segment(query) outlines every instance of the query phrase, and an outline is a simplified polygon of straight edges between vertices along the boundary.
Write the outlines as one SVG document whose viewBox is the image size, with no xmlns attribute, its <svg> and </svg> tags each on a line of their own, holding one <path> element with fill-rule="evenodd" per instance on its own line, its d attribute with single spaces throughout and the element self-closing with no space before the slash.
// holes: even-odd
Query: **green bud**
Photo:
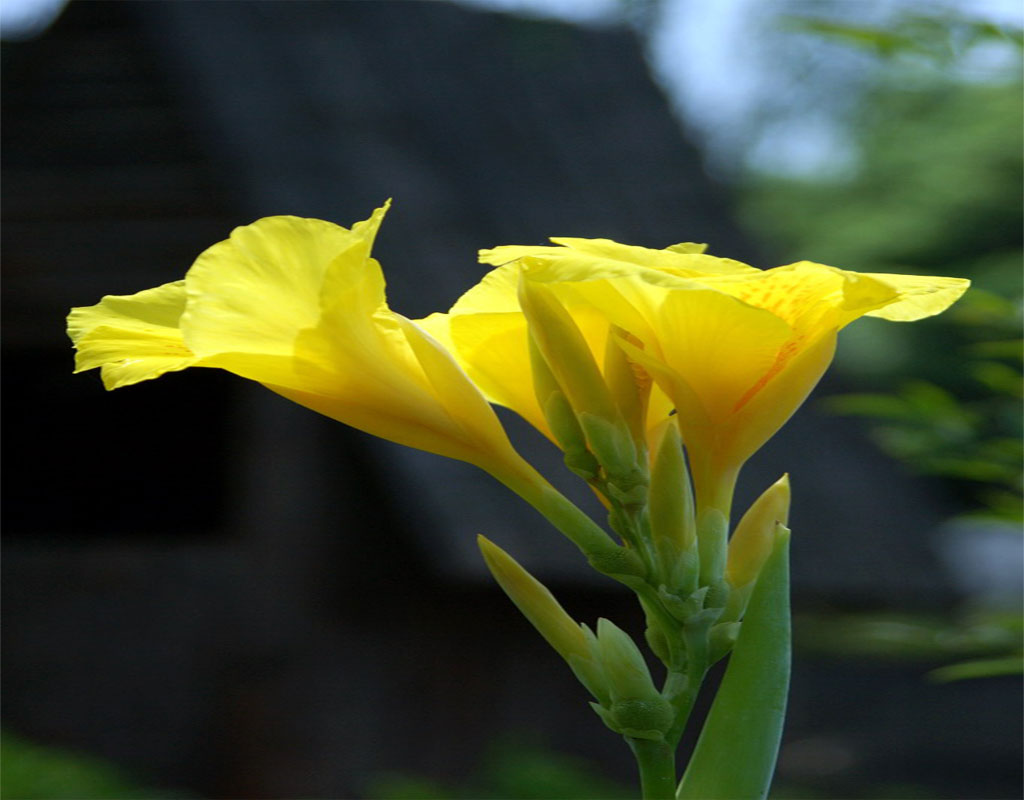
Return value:
<svg viewBox="0 0 1024 800">
<path fill-rule="evenodd" d="M 586 450 L 572 452 L 566 451 L 564 455 L 563 460 L 567 468 L 575 474 L 588 482 L 595 480 L 600 475 L 600 465 L 591 453 Z"/>
<path fill-rule="evenodd" d="M 788 475 L 784 475 L 778 481 L 767 489 L 751 506 L 738 523 L 728 546 L 728 556 L 725 574 L 731 584 L 737 587 L 745 586 L 754 582 L 771 553 L 776 540 L 776 524 L 787 525 L 790 505 L 790 488 Z"/>
<path fill-rule="evenodd" d="M 686 615 L 686 618 L 692 617 L 704 609 L 705 605 L 705 601 L 710 587 L 705 586 L 696 590 L 692 593 L 683 601 Z"/>
<path fill-rule="evenodd" d="M 708 587 L 708 592 L 704 604 L 705 608 L 723 609 L 727 606 L 730 593 L 730 587 L 726 581 L 721 580 Z"/>
<path fill-rule="evenodd" d="M 691 634 L 702 631 L 707 635 L 713 625 L 719 621 L 723 610 L 719 608 L 705 608 L 687 618 L 684 624 L 684 628 Z"/>
<path fill-rule="evenodd" d="M 732 586 L 723 616 L 723 620 L 740 620 L 746 612 L 747 605 L 760 575 L 760 570 L 765 563 L 761 560 L 758 567 L 757 578 L 739 586 Z M 791 530 L 780 522 L 774 522 L 772 526 L 769 555 L 779 542 L 790 537 Z M 738 573 L 733 573 L 734 578 Z"/>
<path fill-rule="evenodd" d="M 641 482 L 639 477 L 643 472 L 638 472 L 637 456 L 634 442 L 625 423 L 618 417 L 602 417 L 586 411 L 580 411 L 576 416 L 585 435 L 590 450 L 605 469 L 611 482 L 616 484 L 626 491 Z M 644 476 L 643 483 L 647 482 Z"/>
<path fill-rule="evenodd" d="M 660 577 L 675 593 L 685 596 L 697 588 L 699 580 L 699 563 L 693 493 L 681 440 L 675 421 L 669 420 L 664 424 L 652 464 L 649 497 L 649 521 L 657 559 L 656 569 Z"/>
<path fill-rule="evenodd" d="M 718 623 L 712 627 L 709 634 L 709 666 L 717 662 L 731 651 L 739 635 L 741 623 L 734 621 Z"/>
<path fill-rule="evenodd" d="M 580 627 L 565 611 L 547 588 L 531 575 L 508 554 L 483 536 L 478 536 L 478 544 L 486 564 L 497 582 L 522 613 L 557 652 L 567 660 L 573 656 L 584 659 L 592 657 L 592 649 Z"/>
<path fill-rule="evenodd" d="M 670 659 L 670 652 L 666 636 L 660 627 L 652 626 L 649 621 L 644 633 L 646 641 L 651 650 L 663 663 L 667 663 Z"/>
<path fill-rule="evenodd" d="M 606 705 L 610 703 L 611 699 L 601 660 L 599 647 L 596 635 L 586 624 L 582 623 L 579 626 L 588 647 L 589 655 L 585 658 L 573 656 L 567 660 L 577 677 L 598 701 Z"/>
<path fill-rule="evenodd" d="M 614 727 L 622 735 L 634 738 L 660 741 L 664 739 L 664 735 L 672 726 L 675 719 L 675 713 L 670 703 L 659 696 L 649 700 L 634 700 L 613 702 L 609 710 L 609 716 Z"/>
<path fill-rule="evenodd" d="M 753 590 L 754 582 L 741 587 L 732 587 L 729 592 L 728 599 L 723 610 L 722 621 L 737 621 L 741 619 Z"/>
<path fill-rule="evenodd" d="M 613 705 L 618 702 L 639 700 L 652 701 L 661 699 L 661 695 L 655 687 L 645 660 L 631 637 L 609 620 L 600 618 L 597 627 L 597 638 L 598 648 Z"/>
<path fill-rule="evenodd" d="M 637 467 L 636 447 L 628 425 L 622 416 L 596 363 L 585 338 L 573 318 L 550 288 L 522 277 L 519 284 L 519 302 L 528 323 L 532 368 L 537 398 L 559 445 L 574 457 L 583 450 L 591 452 L 611 480 L 626 492 L 632 485 L 623 486 L 617 478 L 631 475 Z M 573 466 L 581 466 L 574 459 Z"/>
<path fill-rule="evenodd" d="M 699 557 L 696 540 L 694 540 L 689 549 L 672 557 L 670 570 L 668 576 L 669 586 L 681 596 L 689 595 L 697 589 L 699 577 Z M 663 548 L 659 548 L 660 553 Z"/>
<path fill-rule="evenodd" d="M 632 549 L 625 547 L 617 547 L 595 553 L 587 553 L 588 563 L 598 571 L 609 576 L 630 576 L 642 578 L 647 578 L 647 569 L 642 559 Z"/>
<path fill-rule="evenodd" d="M 675 712 L 669 703 L 661 698 L 647 700 L 625 701 L 615 702 L 606 707 L 596 703 L 589 704 L 607 726 L 616 733 L 633 738 L 662 741 L 666 732 L 671 728 L 675 720 Z"/>
<path fill-rule="evenodd" d="M 542 397 L 537 390 L 538 401 L 554 437 L 562 449 L 568 451 L 586 451 L 586 440 L 573 411 L 564 393 L 559 389 L 555 388 Z M 536 381 L 537 370 L 535 368 L 534 375 Z M 539 360 L 539 364 L 543 365 L 543 361 Z"/>
<path fill-rule="evenodd" d="M 648 373 L 636 363 L 630 360 L 618 342 L 622 339 L 631 340 L 636 346 L 641 346 L 639 341 L 620 328 L 612 325 L 607 340 L 604 361 L 604 375 L 611 395 L 628 427 L 634 440 L 639 445 L 646 442 L 646 422 L 648 402 L 653 381 Z"/>
<path fill-rule="evenodd" d="M 565 453 L 566 464 L 574 472 L 588 481 L 597 476 L 599 468 L 596 460 L 587 449 L 586 439 L 566 396 L 547 364 L 534 338 L 529 336 L 529 349 L 535 396 L 556 441 Z"/>
<path fill-rule="evenodd" d="M 665 586 L 661 586 L 658 591 L 659 597 L 663 605 L 673 618 L 680 622 L 684 622 L 703 606 L 700 603 L 696 604 L 684 600 L 667 590 Z"/>
<path fill-rule="evenodd" d="M 651 472 L 650 507 L 650 522 L 654 541 L 667 540 L 676 543 L 678 552 L 687 552 L 696 539 L 696 522 L 694 516 L 694 503 L 689 474 L 677 426 L 670 419 L 665 426 L 653 460 Z"/>
<path fill-rule="evenodd" d="M 530 280 L 524 276 L 519 281 L 519 302 L 528 323 L 530 336 L 558 384 L 565 393 L 577 415 L 585 413 L 607 420 L 621 419 L 587 342 L 575 321 L 549 287 Z"/>
<path fill-rule="evenodd" d="M 642 508 L 647 504 L 648 498 L 647 474 L 638 468 L 634 468 L 630 474 L 610 479 L 607 483 L 609 497 L 624 507 L 638 509 Z"/>
</svg>

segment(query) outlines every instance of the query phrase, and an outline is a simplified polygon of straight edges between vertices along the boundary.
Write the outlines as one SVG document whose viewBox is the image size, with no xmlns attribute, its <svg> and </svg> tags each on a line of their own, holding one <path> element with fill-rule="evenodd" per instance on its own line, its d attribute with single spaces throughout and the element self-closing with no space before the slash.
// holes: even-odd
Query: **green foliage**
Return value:
<svg viewBox="0 0 1024 800">
<path fill-rule="evenodd" d="M 794 622 L 796 642 L 802 648 L 859 656 L 894 658 L 913 661 L 932 662 L 974 656 L 988 660 L 1003 660 L 1019 656 L 1023 623 L 1020 615 L 1003 612 L 980 611 L 965 615 L 952 623 L 947 618 L 894 613 L 870 615 L 861 614 L 839 615 L 799 615 Z"/>
<path fill-rule="evenodd" d="M 867 97 L 854 122 L 863 159 L 856 174 L 846 179 L 816 182 L 753 177 L 745 202 L 745 219 L 778 249 L 828 263 L 848 264 L 860 270 L 870 267 L 912 267 L 922 272 L 941 267 L 997 283 L 1005 283 L 1020 247 L 1022 146 L 1020 85 L 983 85 L 937 82 L 914 88 L 882 85 Z"/>
<path fill-rule="evenodd" d="M 144 790 L 116 767 L 104 761 L 33 743 L 4 730 L 0 746 L 0 794 L 7 800 L 143 800 L 147 798 L 166 798 L 183 795 Z"/>
<path fill-rule="evenodd" d="M 849 394 L 827 399 L 826 406 L 834 412 L 873 419 L 872 436 L 885 452 L 926 474 L 942 476 L 969 484 L 974 500 L 986 514 L 1018 522 L 1024 521 L 1024 426 L 1020 412 L 1024 386 L 1024 343 L 1019 339 L 1001 337 L 1014 335 L 1020 326 L 1018 309 L 1000 297 L 976 290 L 965 298 L 963 308 L 951 315 L 954 328 L 959 328 L 965 343 L 958 351 L 963 360 L 956 393 L 928 380 L 905 381 L 894 393 Z M 972 338 L 983 339 L 970 344 Z"/>
<path fill-rule="evenodd" d="M 854 24 L 815 17 L 787 16 L 782 19 L 783 25 L 791 30 L 808 33 L 854 47 L 865 49 L 884 58 L 913 56 L 926 58 L 941 64 L 950 64 L 967 51 L 976 46 L 992 43 L 1011 43 L 1018 49 L 1024 46 L 1024 37 L 1020 31 L 946 12 L 926 14 L 903 12 L 887 22 L 885 27 Z"/>
<path fill-rule="evenodd" d="M 872 437 L 885 451 L 922 472 L 954 480 L 963 495 L 988 514 L 1019 521 L 1022 517 L 1021 330 L 1022 290 L 1020 220 L 1024 211 L 1020 189 L 1024 165 L 1021 85 L 977 85 L 933 76 L 901 86 L 895 79 L 878 87 L 867 99 L 855 124 L 863 154 L 859 170 L 845 179 L 814 182 L 753 177 L 744 202 L 746 220 L 786 256 L 806 258 L 858 270 L 970 276 L 975 286 L 944 318 L 913 328 L 880 321 L 843 334 L 837 366 L 878 391 L 829 399 L 831 410 L 872 419 Z M 889 395 L 894 380 L 906 375 L 896 392 Z"/>
<path fill-rule="evenodd" d="M 932 671 L 929 675 L 934 681 L 945 682 L 975 678 L 994 677 L 1004 675 L 1018 675 L 1024 672 L 1024 655 L 1016 655 L 1001 658 L 987 659 L 974 659 L 945 666 Z"/>
<path fill-rule="evenodd" d="M 880 321 L 844 333 L 836 366 L 870 391 L 828 398 L 831 411 L 869 419 L 871 434 L 882 450 L 921 472 L 947 479 L 974 513 L 1019 522 L 1024 518 L 1022 420 L 1022 252 L 1021 233 L 1024 144 L 1020 75 L 1021 33 L 938 13 L 904 16 L 881 29 L 809 18 L 789 19 L 790 28 L 876 53 L 887 62 L 879 81 L 854 108 L 847 122 L 860 148 L 859 164 L 842 178 L 799 180 L 750 175 L 743 203 L 744 219 L 787 259 L 806 258 L 862 271 L 952 275 L 972 278 L 973 289 L 943 318 L 913 328 Z M 893 614 L 803 617 L 794 625 L 799 645 L 860 656 L 917 659 L 934 663 L 962 659 L 928 673 L 934 680 L 947 681 L 1020 672 L 1023 627 L 1021 614 L 978 610 L 952 619 Z M 1017 65 L 1001 79 L 982 84 L 962 63 L 974 45 L 1008 42 Z"/>
<path fill-rule="evenodd" d="M 1018 613 L 994 611 L 974 611 L 952 621 L 945 618 L 903 614 L 802 615 L 794 621 L 795 639 L 798 646 L 805 649 L 863 657 L 904 660 L 932 664 L 961 659 L 930 670 L 927 674 L 932 681 L 944 682 L 1018 674 L 1024 671 L 1024 618 Z"/>
<path fill-rule="evenodd" d="M 507 738 L 495 745 L 484 759 L 479 770 L 456 787 L 420 777 L 401 774 L 377 775 L 363 795 L 369 800 L 504 800 L 511 797 L 520 800 L 622 800 L 633 797 L 633 791 L 601 776 L 595 766 L 582 760 Z"/>
</svg>

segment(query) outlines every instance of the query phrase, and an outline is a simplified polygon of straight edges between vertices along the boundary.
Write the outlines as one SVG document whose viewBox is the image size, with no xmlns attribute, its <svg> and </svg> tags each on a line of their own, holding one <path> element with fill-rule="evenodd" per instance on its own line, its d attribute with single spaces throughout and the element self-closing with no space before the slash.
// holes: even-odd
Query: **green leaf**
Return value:
<svg viewBox="0 0 1024 800">
<path fill-rule="evenodd" d="M 772 554 L 763 568 L 751 597 L 730 662 L 677 793 L 678 800 L 753 800 L 766 797 L 774 772 L 786 710 L 791 664 L 791 634 L 789 592 L 788 529 L 778 525 L 778 536 Z"/>
<path fill-rule="evenodd" d="M 1009 675 L 1020 675 L 1024 670 L 1024 658 L 1020 655 L 1015 655 L 1002 658 L 970 660 L 949 665 L 933 670 L 928 674 L 931 679 L 938 682 L 948 682 L 961 680 Z"/>
</svg>

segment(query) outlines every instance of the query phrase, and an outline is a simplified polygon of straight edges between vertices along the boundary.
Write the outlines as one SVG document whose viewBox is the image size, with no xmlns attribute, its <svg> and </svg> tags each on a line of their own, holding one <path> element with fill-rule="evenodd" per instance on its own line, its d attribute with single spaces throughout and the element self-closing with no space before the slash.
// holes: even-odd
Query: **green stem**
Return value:
<svg viewBox="0 0 1024 800">
<path fill-rule="evenodd" d="M 585 513 L 548 483 L 543 477 L 524 462 L 524 474 L 492 471 L 493 476 L 531 505 L 568 538 L 587 556 L 617 551 L 619 547 L 605 531 Z"/>
<path fill-rule="evenodd" d="M 672 705 L 675 711 L 675 721 L 672 727 L 665 735 L 667 741 L 677 746 L 685 729 L 692 711 L 706 671 L 694 668 L 689 674 L 670 673 L 663 693 Z"/>
<path fill-rule="evenodd" d="M 626 737 L 636 759 L 640 773 L 642 800 L 674 800 L 676 788 L 676 777 L 674 748 L 665 741 L 656 741 Z"/>
<path fill-rule="evenodd" d="M 694 485 L 697 519 L 706 509 L 717 508 L 729 519 L 733 496 L 741 464 L 726 467 L 712 462 L 710 458 L 706 458 L 692 461 L 690 466 Z"/>
</svg>

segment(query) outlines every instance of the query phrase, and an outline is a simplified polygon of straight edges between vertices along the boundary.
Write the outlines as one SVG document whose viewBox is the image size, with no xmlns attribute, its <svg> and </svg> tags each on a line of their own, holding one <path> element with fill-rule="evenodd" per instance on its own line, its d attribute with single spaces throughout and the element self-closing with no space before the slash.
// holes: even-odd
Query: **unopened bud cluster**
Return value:
<svg viewBox="0 0 1024 800">
<path fill-rule="evenodd" d="M 596 633 L 572 620 L 547 590 L 494 544 L 480 539 L 486 561 L 500 584 L 596 699 L 592 706 L 606 724 L 629 738 L 659 740 L 677 724 L 674 695 L 702 677 L 709 666 L 727 654 L 738 639 L 747 599 L 788 515 L 789 485 L 785 475 L 755 502 L 729 538 L 728 508 L 697 506 L 685 448 L 674 415 L 648 427 L 648 409 L 653 380 L 629 354 L 637 345 L 622 330 L 610 329 L 601 365 L 573 316 L 544 285 L 522 278 L 518 297 L 527 321 L 533 383 L 537 403 L 569 469 L 589 483 L 605 503 L 612 528 L 622 543 L 585 551 L 591 566 L 636 590 L 647 619 L 646 641 L 670 673 L 664 692 L 657 689 L 644 658 L 631 637 L 605 618 L 598 622 Z"/>
</svg>

